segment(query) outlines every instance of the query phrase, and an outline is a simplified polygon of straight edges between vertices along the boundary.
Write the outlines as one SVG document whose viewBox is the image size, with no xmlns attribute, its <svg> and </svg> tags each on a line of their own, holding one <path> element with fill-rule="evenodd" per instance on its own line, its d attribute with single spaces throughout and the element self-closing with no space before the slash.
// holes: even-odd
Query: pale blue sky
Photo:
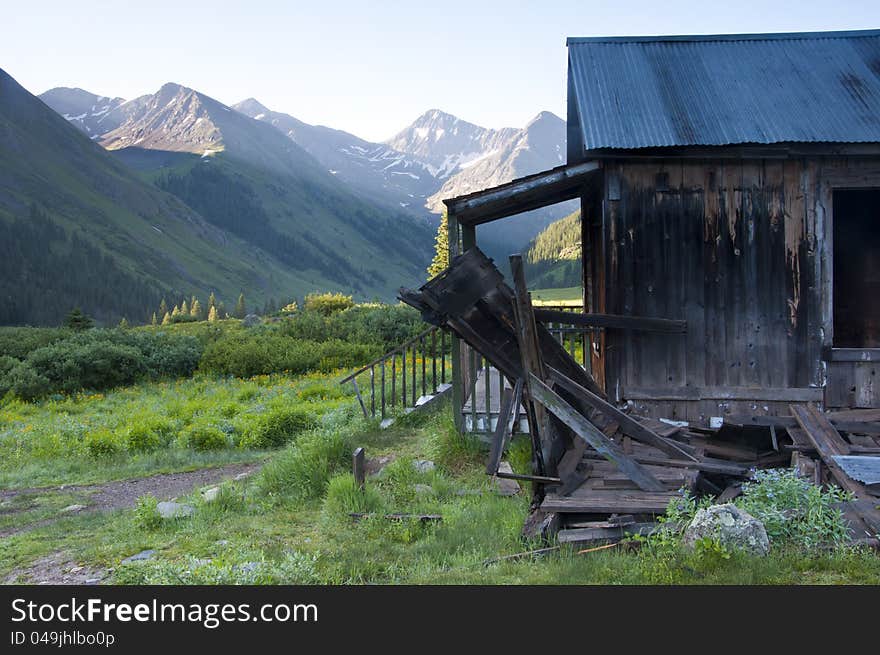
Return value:
<svg viewBox="0 0 880 655">
<path fill-rule="evenodd" d="M 621 0 L 610 2 L 567 0 L 538 2 L 458 0 L 432 2 L 385 0 L 362 2 L 252 0 L 247 2 L 205 1 L 3 0 L 0 28 L 0 66 L 35 94 L 55 86 L 78 86 L 100 94 L 130 98 L 156 90 L 168 80 L 194 87 L 230 105 L 251 95 L 273 109 L 289 113 L 305 121 L 345 129 L 372 140 L 386 139 L 427 109 L 437 107 L 487 127 L 521 126 L 543 109 L 565 116 L 565 36 L 711 33 L 880 28 L 880 2 L 864 0 L 737 1 Z"/>
</svg>

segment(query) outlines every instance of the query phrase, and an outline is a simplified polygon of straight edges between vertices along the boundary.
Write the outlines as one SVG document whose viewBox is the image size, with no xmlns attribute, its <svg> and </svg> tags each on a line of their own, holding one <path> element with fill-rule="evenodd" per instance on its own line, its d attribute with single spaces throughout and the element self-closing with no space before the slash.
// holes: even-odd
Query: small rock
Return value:
<svg viewBox="0 0 880 655">
<path fill-rule="evenodd" d="M 80 504 L 72 504 L 60 510 L 62 513 L 66 513 L 77 512 L 82 510 L 86 508 L 86 505 Z"/>
<path fill-rule="evenodd" d="M 201 493 L 203 500 L 208 503 L 215 501 L 219 495 L 220 491 L 220 487 L 216 486 L 203 490 Z"/>
<path fill-rule="evenodd" d="M 521 491 L 521 487 L 515 480 L 495 477 L 494 482 L 495 487 L 498 494 L 506 497 L 516 495 Z M 511 465 L 507 462 L 501 462 L 498 471 L 504 473 L 513 473 Z"/>
<path fill-rule="evenodd" d="M 72 573 L 70 574 L 76 573 L 84 569 L 84 567 L 82 566 L 76 566 L 69 569 L 68 573 Z"/>
<path fill-rule="evenodd" d="M 225 539 L 222 539 L 215 542 L 215 544 L 219 546 L 224 547 L 228 545 L 229 541 Z"/>
<path fill-rule="evenodd" d="M 434 489 L 429 485 L 423 484 L 417 484 L 413 486 L 417 495 L 434 495 Z"/>
<path fill-rule="evenodd" d="M 97 585 L 101 582 L 101 578 L 89 578 L 85 580 L 84 584 L 87 585 Z"/>
<path fill-rule="evenodd" d="M 262 321 L 260 317 L 254 314 L 247 314 L 242 321 L 242 325 L 245 327 L 253 327 L 260 324 Z"/>
<path fill-rule="evenodd" d="M 162 518 L 168 519 L 171 518 L 183 518 L 192 516 L 196 510 L 191 505 L 178 503 L 169 501 L 164 501 L 157 504 L 157 510 Z"/>
<path fill-rule="evenodd" d="M 364 469 L 368 475 L 377 475 L 381 473 L 387 465 L 394 461 L 395 457 L 394 455 L 384 455 L 373 458 L 368 458 L 365 463 Z"/>
<path fill-rule="evenodd" d="M 245 479 L 251 476 L 251 472 L 245 472 L 238 474 L 232 479 L 235 481 L 240 481 Z"/>
<path fill-rule="evenodd" d="M 718 540 L 721 546 L 730 550 L 739 549 L 755 555 L 763 556 L 768 554 L 770 548 L 769 541 L 764 525 L 759 520 L 732 504 L 721 504 L 699 510 L 683 535 L 683 546 L 692 549 L 699 540 L 706 537 Z"/>
<path fill-rule="evenodd" d="M 148 549 L 140 552 L 134 555 L 127 557 L 122 560 L 121 564 L 125 564 L 137 561 L 143 561 L 151 559 L 156 551 L 152 549 Z"/>
<path fill-rule="evenodd" d="M 204 566 L 212 562 L 212 558 L 197 558 L 192 561 L 192 567 L 199 567 Z"/>
<path fill-rule="evenodd" d="M 413 468 L 420 473 L 427 473 L 433 471 L 436 467 L 433 461 L 429 460 L 414 460 L 412 463 Z"/>
</svg>

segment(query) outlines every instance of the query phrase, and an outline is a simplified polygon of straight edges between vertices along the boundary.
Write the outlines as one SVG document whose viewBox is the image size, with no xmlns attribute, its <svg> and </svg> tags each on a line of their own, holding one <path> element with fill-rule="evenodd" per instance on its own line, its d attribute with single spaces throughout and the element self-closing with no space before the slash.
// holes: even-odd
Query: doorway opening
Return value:
<svg viewBox="0 0 880 655">
<path fill-rule="evenodd" d="M 837 348 L 880 348 L 880 189 L 840 189 L 833 191 L 833 346 Z"/>
</svg>

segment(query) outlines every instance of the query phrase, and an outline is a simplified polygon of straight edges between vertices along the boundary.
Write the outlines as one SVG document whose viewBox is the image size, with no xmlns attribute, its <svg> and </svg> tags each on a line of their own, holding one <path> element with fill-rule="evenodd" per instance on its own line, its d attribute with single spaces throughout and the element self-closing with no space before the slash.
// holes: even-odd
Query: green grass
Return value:
<svg viewBox="0 0 880 655">
<path fill-rule="evenodd" d="M 536 306 L 547 305 L 582 306 L 582 287 L 575 287 L 544 289 L 536 289 L 531 291 L 532 300 Z"/>
<path fill-rule="evenodd" d="M 485 454 L 475 442 L 460 437 L 452 426 L 448 404 L 429 414 L 405 416 L 385 430 L 362 418 L 349 398 L 323 417 L 320 426 L 303 433 L 282 450 L 275 452 L 259 474 L 242 482 L 226 482 L 216 503 L 204 503 L 197 493 L 187 500 L 197 508 L 192 518 L 153 525 L 131 510 L 99 515 L 66 517 L 57 523 L 12 536 L 0 542 L 0 580 L 36 559 L 60 551 L 79 564 L 115 569 L 108 581 L 119 583 L 231 583 L 604 584 L 799 584 L 880 583 L 880 558 L 871 553 L 843 549 L 814 555 L 776 547 L 767 559 L 737 555 L 715 560 L 672 548 L 643 544 L 638 552 L 604 551 L 581 555 L 568 548 L 540 559 L 484 564 L 486 559 L 527 550 L 539 544 L 524 543 L 519 533 L 530 503 L 526 493 L 510 498 L 498 496 L 482 470 Z M 394 457 L 380 475 L 368 477 L 366 493 L 357 492 L 350 477 L 351 453 L 356 446 L 365 447 L 368 458 Z M 440 513 L 442 523 L 394 522 L 377 516 L 355 521 L 348 514 L 352 512 Z M 153 560 L 120 566 L 122 558 L 148 548 L 158 551 Z M 517 441 L 509 458 L 518 471 L 525 465 L 526 448 Z M 414 459 L 433 459 L 437 469 L 421 474 L 411 465 Z M 219 381 L 196 380 L 206 396 Z M 257 382 L 239 382 L 238 392 L 252 389 Z"/>
<path fill-rule="evenodd" d="M 267 375 L 246 379 L 199 376 L 184 380 L 142 384 L 105 393 L 85 393 L 68 396 L 59 395 L 38 403 L 8 401 L 0 407 L 0 488 L 8 488 L 90 483 L 239 462 L 251 462 L 264 456 L 268 448 L 277 447 L 328 412 L 349 401 L 350 389 L 341 390 L 335 382 L 337 376 L 309 375 L 294 378 L 284 375 Z"/>
</svg>

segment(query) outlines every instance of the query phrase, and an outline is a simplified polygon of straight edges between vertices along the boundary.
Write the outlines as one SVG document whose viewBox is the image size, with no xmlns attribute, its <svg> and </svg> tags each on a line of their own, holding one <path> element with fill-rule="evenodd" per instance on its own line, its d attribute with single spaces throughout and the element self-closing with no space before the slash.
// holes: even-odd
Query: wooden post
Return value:
<svg viewBox="0 0 880 655">
<path fill-rule="evenodd" d="M 364 490 L 365 486 L 365 452 L 363 447 L 357 447 L 353 454 L 353 471 L 355 482 L 359 490 Z"/>
<path fill-rule="evenodd" d="M 459 433 L 464 433 L 464 419 L 462 412 L 464 401 L 463 378 L 461 364 L 462 345 L 460 339 L 453 334 L 451 340 L 452 405 L 454 422 Z M 459 241 L 459 225 L 455 214 L 449 210 L 447 217 L 448 223 L 448 236 L 449 258 L 451 264 L 454 257 L 460 254 Z"/>
</svg>

